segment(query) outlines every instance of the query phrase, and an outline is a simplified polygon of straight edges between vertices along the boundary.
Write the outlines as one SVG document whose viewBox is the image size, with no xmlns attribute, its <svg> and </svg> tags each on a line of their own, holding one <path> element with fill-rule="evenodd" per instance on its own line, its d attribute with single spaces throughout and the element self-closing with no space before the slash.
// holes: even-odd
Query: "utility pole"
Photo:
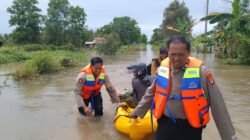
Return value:
<svg viewBox="0 0 250 140">
<path fill-rule="evenodd" d="M 206 0 L 206 18 L 208 15 L 208 10 L 209 4 L 209 0 Z M 207 33 L 207 19 L 205 22 L 205 33 Z"/>
</svg>

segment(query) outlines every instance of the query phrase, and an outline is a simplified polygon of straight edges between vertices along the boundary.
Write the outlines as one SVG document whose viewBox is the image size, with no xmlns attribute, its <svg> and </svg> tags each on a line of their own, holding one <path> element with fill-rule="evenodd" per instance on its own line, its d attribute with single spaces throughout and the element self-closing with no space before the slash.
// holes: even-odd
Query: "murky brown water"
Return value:
<svg viewBox="0 0 250 140">
<path fill-rule="evenodd" d="M 108 94 L 103 87 L 104 109 L 104 116 L 100 118 L 86 118 L 79 115 L 76 108 L 73 91 L 74 82 L 80 68 L 69 69 L 59 73 L 43 77 L 34 81 L 14 81 L 3 76 L 4 73 L 11 72 L 19 67 L 15 64 L 0 65 L 0 139 L 3 140 L 86 140 L 127 140 L 128 137 L 116 131 L 113 126 L 113 118 L 116 106 L 110 103 Z M 246 140 L 250 139 L 250 100 L 250 66 L 233 66 L 223 65 L 211 55 L 200 55 L 196 56 L 205 61 L 206 66 L 213 71 L 216 81 L 219 85 L 222 92 L 238 136 L 242 140 Z M 156 54 L 148 47 L 147 51 L 132 52 L 120 56 L 104 57 L 104 61 L 106 69 L 114 86 L 121 91 L 125 88 L 130 88 L 132 75 L 126 73 L 126 66 L 140 62 L 144 62 L 148 63 Z M 213 122 L 208 125 L 203 134 L 203 140 L 220 140 L 219 135 Z M 148 139 L 153 139 L 153 136 L 149 136 Z"/>
</svg>

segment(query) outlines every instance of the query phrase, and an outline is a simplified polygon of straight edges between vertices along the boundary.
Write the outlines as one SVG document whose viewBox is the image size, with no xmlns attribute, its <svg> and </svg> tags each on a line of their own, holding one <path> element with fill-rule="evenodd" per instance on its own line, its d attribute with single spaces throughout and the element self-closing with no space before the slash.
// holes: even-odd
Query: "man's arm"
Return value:
<svg viewBox="0 0 250 140">
<path fill-rule="evenodd" d="M 84 104 L 81 94 L 83 86 L 86 80 L 85 76 L 86 77 L 84 72 L 82 72 L 78 74 L 75 84 L 74 92 L 75 96 L 75 99 L 78 107 L 83 107 L 85 106 L 85 102 Z"/>
<path fill-rule="evenodd" d="M 118 103 L 121 101 L 119 99 L 117 90 L 115 89 L 111 83 L 107 74 L 105 74 L 104 81 L 105 86 L 107 91 L 108 92 L 111 99 L 111 102 L 114 103 Z"/>
<path fill-rule="evenodd" d="M 146 91 L 144 96 L 143 96 L 141 100 L 135 109 L 130 115 L 131 116 L 140 116 L 138 117 L 143 118 L 147 112 L 150 107 L 151 107 L 152 103 L 155 90 L 156 89 L 155 84 L 155 80 L 154 80 L 150 87 L 148 87 Z"/>
<path fill-rule="evenodd" d="M 225 103 L 222 95 L 212 75 L 210 71 L 209 71 L 204 67 L 203 66 L 202 75 L 205 80 L 203 80 L 203 86 L 205 86 L 205 92 L 207 92 L 209 104 L 210 104 L 212 115 L 214 119 L 215 123 L 217 127 L 222 140 L 237 140 L 237 137 L 233 126 Z"/>
<path fill-rule="evenodd" d="M 86 77 L 84 72 L 82 72 L 78 74 L 75 84 L 74 95 L 75 93 L 75 98 L 78 108 L 78 109 L 81 114 L 83 114 L 83 110 L 85 112 L 87 116 L 91 116 L 91 109 L 87 106 L 85 104 L 83 100 L 81 95 L 82 89 L 86 80 Z"/>
</svg>

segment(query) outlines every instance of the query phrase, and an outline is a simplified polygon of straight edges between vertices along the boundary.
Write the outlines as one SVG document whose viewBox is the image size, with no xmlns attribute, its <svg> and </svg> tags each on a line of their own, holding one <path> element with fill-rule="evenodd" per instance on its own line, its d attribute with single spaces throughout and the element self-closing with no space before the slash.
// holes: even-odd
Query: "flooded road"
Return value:
<svg viewBox="0 0 250 140">
<path fill-rule="evenodd" d="M 113 125 L 113 121 L 116 105 L 110 103 L 110 99 L 104 87 L 102 92 L 104 103 L 104 116 L 99 118 L 86 118 L 79 115 L 75 101 L 73 91 L 75 79 L 78 73 L 80 68 L 68 69 L 56 74 L 45 76 L 33 81 L 14 81 L 10 78 L 6 78 L 3 74 L 17 70 L 19 65 L 14 64 L 0 65 L 0 139 L 3 140 L 86 140 L 128 140 L 127 136 L 120 133 L 115 130 Z M 214 73 L 215 79 L 221 90 L 234 126 L 240 140 L 250 140 L 250 92 L 250 66 L 237 66 L 223 65 L 220 61 L 215 59 L 212 55 L 206 55 L 200 54 L 198 55 L 193 55 L 203 60 L 208 68 Z M 107 73 L 110 77 L 112 83 L 118 90 L 122 91 L 126 88 L 131 88 L 131 83 L 132 75 L 127 73 L 126 68 L 128 65 L 142 62 L 150 63 L 151 58 L 157 56 L 148 45 L 147 50 L 143 51 L 131 52 L 117 56 L 104 56 L 104 63 Z M 219 135 L 215 125 L 212 121 L 203 132 L 203 140 L 220 140 Z M 153 139 L 153 135 L 146 138 Z"/>
</svg>

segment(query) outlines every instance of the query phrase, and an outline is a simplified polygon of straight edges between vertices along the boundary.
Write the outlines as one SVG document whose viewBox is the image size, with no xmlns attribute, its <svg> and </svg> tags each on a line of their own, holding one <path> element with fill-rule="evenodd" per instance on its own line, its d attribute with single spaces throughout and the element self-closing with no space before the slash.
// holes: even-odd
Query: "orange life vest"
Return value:
<svg viewBox="0 0 250 140">
<path fill-rule="evenodd" d="M 204 91 L 201 86 L 200 71 L 200 66 L 202 65 L 202 61 L 199 60 L 195 58 L 189 57 L 189 62 L 184 74 L 182 81 L 182 89 L 181 96 L 170 95 L 171 76 L 169 66 L 169 58 L 167 58 L 163 60 L 159 69 L 158 75 L 156 79 L 156 88 L 154 100 L 154 106 L 153 111 L 154 115 L 156 118 L 160 118 L 164 111 L 167 103 L 170 99 L 170 98 L 173 99 L 182 100 L 184 106 L 184 110 L 187 118 L 191 126 L 195 128 L 200 128 L 198 127 L 204 126 L 208 123 L 210 119 L 209 114 L 209 106 Z"/>
<path fill-rule="evenodd" d="M 80 70 L 80 72 L 84 72 L 86 75 L 86 80 L 82 89 L 82 94 L 81 94 L 84 100 L 85 99 L 89 99 L 92 94 L 96 95 L 95 96 L 99 94 L 102 87 L 104 83 L 105 71 L 104 67 L 102 67 L 100 74 L 95 78 L 92 71 L 91 66 L 90 64 L 84 68 Z"/>
</svg>

